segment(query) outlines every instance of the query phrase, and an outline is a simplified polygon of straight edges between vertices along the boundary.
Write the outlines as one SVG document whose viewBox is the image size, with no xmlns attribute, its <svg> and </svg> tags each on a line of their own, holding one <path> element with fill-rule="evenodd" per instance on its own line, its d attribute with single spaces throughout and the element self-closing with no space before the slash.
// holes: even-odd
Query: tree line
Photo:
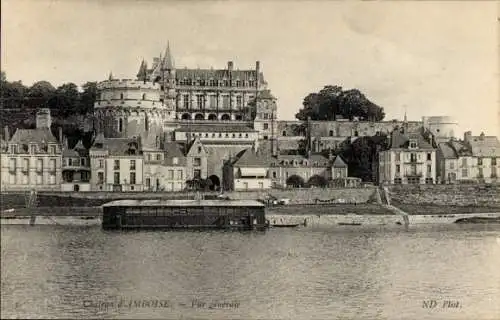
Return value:
<svg viewBox="0 0 500 320">
<path fill-rule="evenodd" d="M 380 121 L 384 119 L 385 115 L 383 108 L 370 101 L 366 96 L 357 89 L 344 90 L 342 87 L 338 86 L 327 85 L 317 93 L 311 93 L 306 96 L 303 101 L 303 108 L 294 116 L 299 120 L 306 121 L 310 116 L 311 120 L 335 121 L 340 117 L 351 121 L 356 118 L 362 121 Z"/>
<path fill-rule="evenodd" d="M 53 115 L 61 117 L 68 117 L 69 115 L 80 114 L 84 115 L 92 112 L 94 102 L 97 96 L 97 82 L 87 82 L 81 86 L 81 91 L 75 83 L 65 83 L 55 88 L 49 81 L 38 81 L 30 86 L 26 86 L 20 81 L 8 82 L 5 72 L 1 72 L 0 97 L 3 109 L 27 109 L 50 108 Z"/>
</svg>

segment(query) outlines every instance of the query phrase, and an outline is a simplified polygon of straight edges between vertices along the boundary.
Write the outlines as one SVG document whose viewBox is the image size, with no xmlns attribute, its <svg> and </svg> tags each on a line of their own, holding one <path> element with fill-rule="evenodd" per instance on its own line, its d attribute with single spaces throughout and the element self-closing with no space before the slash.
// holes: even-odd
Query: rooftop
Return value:
<svg viewBox="0 0 500 320">
<path fill-rule="evenodd" d="M 102 205 L 102 207 L 116 207 L 118 206 L 133 207 L 203 207 L 207 206 L 212 207 L 265 207 L 263 203 L 253 200 L 162 200 L 156 199 L 154 200 L 118 200 L 109 202 Z"/>
<path fill-rule="evenodd" d="M 38 144 L 51 143 L 59 143 L 55 137 L 52 133 L 49 128 L 39 128 L 37 129 L 17 129 L 9 142 L 12 143 L 25 144 L 34 143 Z"/>
</svg>

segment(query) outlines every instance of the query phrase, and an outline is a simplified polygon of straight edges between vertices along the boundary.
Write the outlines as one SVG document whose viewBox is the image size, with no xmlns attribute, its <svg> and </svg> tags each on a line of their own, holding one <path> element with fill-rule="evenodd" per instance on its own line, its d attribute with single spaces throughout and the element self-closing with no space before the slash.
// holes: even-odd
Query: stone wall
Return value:
<svg viewBox="0 0 500 320">
<path fill-rule="evenodd" d="M 408 185 L 404 186 L 393 186 L 389 187 L 391 201 L 395 203 L 408 204 L 422 204 L 445 205 L 463 206 L 472 205 L 496 205 L 500 206 L 500 186 L 490 185 L 417 185 L 415 186 Z"/>
<path fill-rule="evenodd" d="M 252 191 L 231 192 L 226 194 L 232 199 L 266 199 L 266 197 L 271 196 L 280 199 L 290 199 L 290 204 L 298 204 L 315 203 L 317 199 L 325 201 L 328 200 L 343 200 L 347 203 L 365 203 L 370 200 L 375 190 L 374 188 L 354 189 L 340 189 L 318 188 L 312 188 L 310 189 L 300 189 L 278 190 L 258 191 L 250 192 Z"/>
</svg>

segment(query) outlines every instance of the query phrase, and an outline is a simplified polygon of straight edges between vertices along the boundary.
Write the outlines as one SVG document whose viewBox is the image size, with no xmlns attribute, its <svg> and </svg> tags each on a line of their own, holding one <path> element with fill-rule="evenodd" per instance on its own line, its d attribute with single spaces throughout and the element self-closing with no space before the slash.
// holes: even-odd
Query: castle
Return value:
<svg viewBox="0 0 500 320">
<path fill-rule="evenodd" d="M 424 127 L 433 132 L 437 137 L 446 140 L 453 136 L 457 123 L 449 117 L 432 117 L 418 121 L 397 120 L 377 122 L 368 122 L 340 120 L 336 121 L 277 121 L 277 100 L 268 88 L 260 62 L 256 61 L 254 68 L 239 70 L 231 60 L 223 69 L 177 68 L 169 44 L 166 49 L 150 65 L 144 59 L 140 64 L 136 79 L 114 79 L 110 73 L 109 79 L 98 84 L 99 93 L 94 105 L 95 130 L 107 138 L 140 139 L 160 149 L 175 142 L 186 153 L 195 141 L 203 146 L 206 162 L 204 170 L 197 171 L 201 178 L 213 177 L 217 181 L 222 181 L 224 165 L 243 151 L 250 149 L 268 153 L 274 158 L 305 147 L 307 153 L 311 154 L 334 149 L 346 140 L 352 141 L 358 137 L 392 132 L 396 128 L 404 125 L 412 131 Z M 186 178 L 191 179 L 195 176 L 187 172 Z"/>
</svg>

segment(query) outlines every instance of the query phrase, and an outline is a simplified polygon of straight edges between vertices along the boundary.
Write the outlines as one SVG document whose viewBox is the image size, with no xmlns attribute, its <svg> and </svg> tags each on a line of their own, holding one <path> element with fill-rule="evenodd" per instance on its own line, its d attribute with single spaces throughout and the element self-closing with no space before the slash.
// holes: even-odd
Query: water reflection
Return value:
<svg viewBox="0 0 500 320">
<path fill-rule="evenodd" d="M 500 228 L 488 226 L 435 227 L 381 230 L 377 228 L 329 228 L 310 230 L 271 230 L 264 233 L 242 232 L 106 232 L 94 227 L 80 228 L 45 226 L 32 227 L 4 226 L 2 230 L 2 317 L 141 318 L 177 318 L 181 316 L 214 319 L 253 319 L 262 318 L 285 319 L 321 319 L 341 316 L 363 319 L 383 318 L 396 319 L 434 318 L 443 319 L 491 318 L 499 314 L 500 248 L 496 240 L 500 233 Z M 457 299 L 463 303 L 462 309 L 436 313 L 422 308 L 423 299 Z"/>
</svg>

